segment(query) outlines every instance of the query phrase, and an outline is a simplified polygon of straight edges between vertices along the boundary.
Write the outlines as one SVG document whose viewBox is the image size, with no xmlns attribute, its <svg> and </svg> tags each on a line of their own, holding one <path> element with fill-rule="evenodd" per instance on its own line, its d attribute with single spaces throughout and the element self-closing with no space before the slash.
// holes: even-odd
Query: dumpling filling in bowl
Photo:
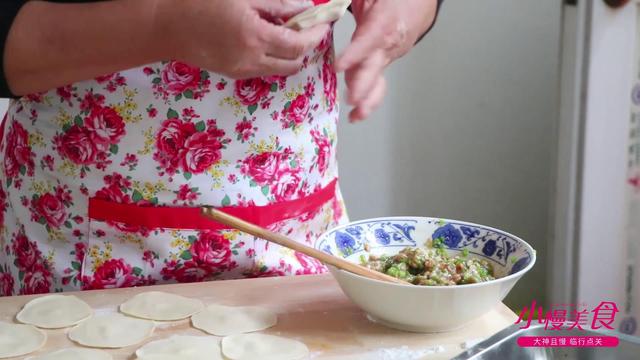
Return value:
<svg viewBox="0 0 640 360">
<path fill-rule="evenodd" d="M 489 262 L 483 259 L 470 258 L 467 250 L 462 251 L 461 255 L 452 256 L 447 253 L 440 239 L 426 241 L 426 248 L 410 247 L 403 248 L 397 255 L 382 255 L 378 256 L 370 254 L 368 260 L 363 254 L 360 258 L 362 265 L 372 269 L 406 281 L 415 285 L 434 286 L 444 286 L 479 283 L 495 279 L 493 268 Z"/>
<path fill-rule="evenodd" d="M 399 330 L 419 332 L 439 332 L 453 330 L 495 309 L 522 276 L 534 266 L 536 258 L 535 250 L 522 239 L 501 230 L 486 226 L 462 221 L 425 217 L 384 217 L 357 221 L 331 229 L 317 239 L 315 248 L 333 255 L 407 281 L 406 285 L 377 280 L 361 276 L 330 266 L 329 269 L 347 296 L 376 322 Z"/>
</svg>

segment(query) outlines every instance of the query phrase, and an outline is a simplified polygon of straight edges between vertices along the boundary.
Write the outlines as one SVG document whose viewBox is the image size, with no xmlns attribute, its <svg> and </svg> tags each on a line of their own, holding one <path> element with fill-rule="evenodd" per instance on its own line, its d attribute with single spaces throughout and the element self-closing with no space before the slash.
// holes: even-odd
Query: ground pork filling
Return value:
<svg viewBox="0 0 640 360">
<path fill-rule="evenodd" d="M 436 286 L 443 286 L 478 283 L 495 279 L 491 264 L 484 259 L 470 258 L 467 251 L 463 251 L 460 255 L 454 256 L 449 255 L 442 244 L 442 239 L 429 240 L 425 249 L 409 247 L 405 248 L 395 255 L 390 256 L 386 255 L 369 255 L 368 259 L 363 255 L 361 259 L 362 264 L 369 268 L 407 281 L 415 285 Z"/>
</svg>

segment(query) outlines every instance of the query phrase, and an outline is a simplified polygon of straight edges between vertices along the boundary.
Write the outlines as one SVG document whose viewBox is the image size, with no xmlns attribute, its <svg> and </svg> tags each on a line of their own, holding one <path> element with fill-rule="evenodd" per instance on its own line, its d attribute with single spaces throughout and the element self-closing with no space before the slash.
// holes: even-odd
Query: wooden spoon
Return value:
<svg viewBox="0 0 640 360">
<path fill-rule="evenodd" d="M 373 279 L 402 284 L 411 284 L 405 281 L 374 270 L 369 269 L 363 266 L 349 262 L 343 259 L 295 241 L 283 235 L 268 230 L 211 207 L 202 207 L 202 214 L 207 217 L 219 223 L 288 248 L 299 252 L 316 259 L 325 264 L 331 265 L 337 268 L 362 276 Z"/>
</svg>

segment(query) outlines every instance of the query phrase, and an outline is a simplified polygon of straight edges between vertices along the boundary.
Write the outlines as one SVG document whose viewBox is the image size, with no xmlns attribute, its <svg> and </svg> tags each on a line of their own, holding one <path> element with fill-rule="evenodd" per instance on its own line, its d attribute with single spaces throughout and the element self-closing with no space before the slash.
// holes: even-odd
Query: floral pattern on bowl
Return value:
<svg viewBox="0 0 640 360">
<path fill-rule="evenodd" d="M 526 268 L 533 260 L 534 256 L 524 241 L 506 232 L 480 225 L 452 220 L 447 220 L 432 218 L 408 217 L 397 217 L 366 220 L 349 224 L 329 231 L 316 242 L 315 247 L 325 252 L 348 259 L 353 262 L 359 263 L 361 256 L 366 255 L 365 243 L 372 253 L 380 252 L 391 253 L 399 251 L 406 247 L 422 247 L 430 239 L 439 239 L 445 248 L 453 252 L 467 250 L 472 256 L 484 258 L 492 262 L 497 275 L 502 276 L 514 274 Z"/>
</svg>

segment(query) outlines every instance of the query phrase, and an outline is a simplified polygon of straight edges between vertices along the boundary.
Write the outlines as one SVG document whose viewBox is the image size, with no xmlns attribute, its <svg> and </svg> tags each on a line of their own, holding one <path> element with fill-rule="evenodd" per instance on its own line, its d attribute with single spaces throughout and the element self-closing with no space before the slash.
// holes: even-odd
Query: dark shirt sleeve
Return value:
<svg viewBox="0 0 640 360">
<path fill-rule="evenodd" d="M 11 27 L 14 20 L 23 4 L 26 3 L 26 0 L 0 0 L 0 97 L 14 97 L 8 86 L 4 70 L 4 54 L 5 44 Z"/>
<path fill-rule="evenodd" d="M 422 40 L 431 30 L 434 27 L 439 13 L 443 2 L 445 1 L 443 0 L 438 0 L 436 12 L 436 15 L 432 23 L 425 33 L 422 35 L 420 37 L 416 42 L 416 44 Z"/>
<path fill-rule="evenodd" d="M 424 34 L 422 34 L 416 42 L 416 44 L 422 40 L 426 35 L 428 33 L 429 33 L 434 26 L 442 4 L 445 1 L 443 0 L 438 0 L 437 4 L 436 15 L 434 19 L 434 20 L 430 26 L 426 31 Z M 349 6 L 348 10 L 351 11 L 351 6 Z"/>
<path fill-rule="evenodd" d="M 21 8 L 29 0 L 0 0 L 0 97 L 16 97 L 9 89 L 4 68 L 4 54 L 6 42 L 8 35 L 14 20 Z M 102 1 L 104 0 L 47 0 L 48 2 L 59 3 L 86 3 Z"/>
</svg>

